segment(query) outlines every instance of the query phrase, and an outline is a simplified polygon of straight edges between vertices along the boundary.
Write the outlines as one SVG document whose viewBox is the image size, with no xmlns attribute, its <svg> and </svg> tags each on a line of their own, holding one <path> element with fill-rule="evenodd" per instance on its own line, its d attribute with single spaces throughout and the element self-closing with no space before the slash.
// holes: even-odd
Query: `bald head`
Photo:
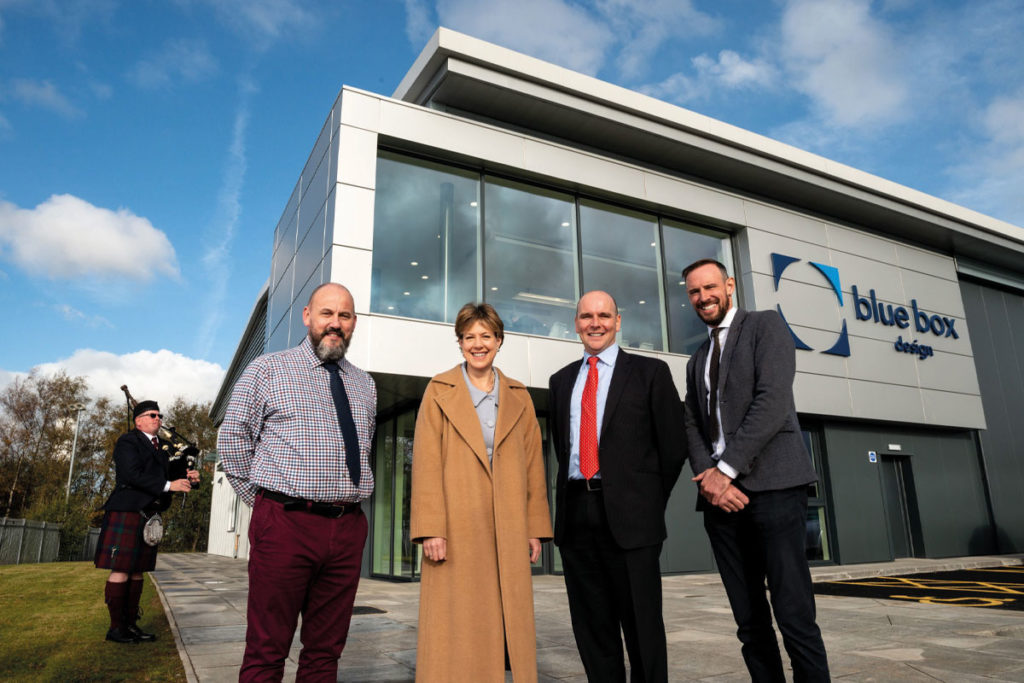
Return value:
<svg viewBox="0 0 1024 683">
<path fill-rule="evenodd" d="M 348 288 L 336 283 L 326 283 L 316 288 L 312 293 L 308 303 L 303 312 L 303 321 L 308 330 L 308 336 L 317 356 L 323 361 L 338 360 L 344 357 L 356 323 L 353 298 Z"/>
<path fill-rule="evenodd" d="M 588 353 L 596 355 L 615 343 L 616 335 L 621 326 L 621 317 L 618 313 L 617 305 L 613 297 L 605 291 L 595 290 L 586 293 L 580 299 L 577 305 L 575 320 L 575 328 Z"/>
</svg>

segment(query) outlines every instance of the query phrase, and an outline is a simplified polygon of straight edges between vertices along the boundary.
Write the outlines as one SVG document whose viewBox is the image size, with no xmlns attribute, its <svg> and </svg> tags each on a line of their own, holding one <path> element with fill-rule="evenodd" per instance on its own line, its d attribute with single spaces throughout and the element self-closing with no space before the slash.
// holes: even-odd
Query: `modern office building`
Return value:
<svg viewBox="0 0 1024 683">
<path fill-rule="evenodd" d="M 796 403 L 820 482 L 813 489 L 807 524 L 809 561 L 847 564 L 911 556 L 933 557 L 1020 552 L 1024 545 L 1024 262 L 1023 229 L 661 101 L 442 28 L 437 31 L 391 98 L 343 86 L 272 235 L 273 261 L 213 411 L 220 420 L 237 375 L 253 357 L 301 342 L 303 307 L 315 285 L 334 280 L 352 290 L 359 317 L 349 357 L 376 378 L 379 394 L 375 457 L 376 493 L 365 506 L 371 525 L 364 571 L 380 577 L 417 578 L 419 556 L 408 535 L 413 427 L 426 379 L 460 361 L 451 322 L 463 302 L 486 299 L 504 316 L 507 335 L 496 364 L 530 387 L 546 435 L 548 377 L 583 352 L 573 329 L 574 303 L 581 292 L 599 287 L 614 294 L 622 310 L 622 347 L 666 360 L 683 395 L 685 363 L 706 334 L 687 302 L 679 270 L 699 257 L 716 257 L 734 269 L 742 307 L 779 310 L 797 341 Z M 670 501 L 663 567 L 667 572 L 707 571 L 714 567 L 690 484 L 684 476 Z M 246 556 L 248 512 L 217 473 L 209 552 Z M 559 571 L 558 553 L 547 545 L 538 571 Z M 557 470 L 548 451 L 548 477 Z"/>
</svg>

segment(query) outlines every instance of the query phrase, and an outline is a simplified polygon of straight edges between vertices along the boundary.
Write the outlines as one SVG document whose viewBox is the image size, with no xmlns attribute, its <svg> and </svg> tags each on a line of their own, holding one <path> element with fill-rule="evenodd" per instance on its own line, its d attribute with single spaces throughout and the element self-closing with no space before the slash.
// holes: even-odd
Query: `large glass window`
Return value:
<svg viewBox="0 0 1024 683">
<path fill-rule="evenodd" d="M 376 312 L 452 323 L 456 313 L 464 303 L 477 299 L 480 266 L 478 245 L 479 223 L 479 179 L 477 174 L 434 163 L 388 153 L 380 153 L 377 168 L 371 309 Z"/>
<path fill-rule="evenodd" d="M 691 354 L 707 339 L 707 327 L 690 307 L 681 273 L 683 268 L 702 258 L 713 258 L 724 264 L 732 274 L 732 257 L 729 241 L 721 233 L 669 220 L 663 220 L 663 250 L 665 266 L 664 278 L 668 315 L 669 349 L 672 353 Z"/>
<path fill-rule="evenodd" d="M 502 317 L 506 331 L 569 338 L 574 336 L 572 322 L 577 296 L 575 285 L 578 280 L 577 258 L 575 252 L 575 202 L 571 195 L 542 189 L 487 176 L 485 183 L 484 299 L 495 307 Z"/>
<path fill-rule="evenodd" d="M 372 312 L 450 323 L 463 303 L 483 299 L 495 306 L 509 331 L 575 340 L 573 318 L 576 301 L 583 290 L 602 289 L 614 295 L 623 318 L 619 344 L 628 348 L 690 354 L 706 339 L 705 327 L 689 308 L 680 271 L 698 258 L 713 257 L 731 267 L 732 255 L 727 234 L 555 190 L 382 150 L 378 156 L 371 301 Z"/>
<path fill-rule="evenodd" d="M 658 224 L 655 216 L 589 200 L 580 200 L 580 212 L 583 291 L 605 290 L 615 298 L 622 318 L 622 327 L 618 340 L 621 346 L 649 350 L 664 350 L 662 288 L 657 246 Z"/>
</svg>

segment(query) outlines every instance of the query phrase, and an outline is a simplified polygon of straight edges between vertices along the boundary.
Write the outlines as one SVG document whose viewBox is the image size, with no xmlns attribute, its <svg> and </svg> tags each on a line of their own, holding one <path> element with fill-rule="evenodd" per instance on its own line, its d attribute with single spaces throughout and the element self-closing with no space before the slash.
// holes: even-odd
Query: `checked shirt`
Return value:
<svg viewBox="0 0 1024 683">
<path fill-rule="evenodd" d="M 218 450 L 223 468 L 231 484 L 243 501 L 252 507 L 258 487 L 292 496 L 322 502 L 357 502 L 371 496 L 374 482 L 369 459 L 375 427 L 376 405 L 376 387 L 370 375 L 344 359 L 339 364 L 359 440 L 361 471 L 359 488 L 353 486 L 347 471 L 344 442 L 331 392 L 328 371 L 316 356 L 307 336 L 299 346 L 258 357 L 248 366 L 235 385 L 218 438 Z"/>
</svg>

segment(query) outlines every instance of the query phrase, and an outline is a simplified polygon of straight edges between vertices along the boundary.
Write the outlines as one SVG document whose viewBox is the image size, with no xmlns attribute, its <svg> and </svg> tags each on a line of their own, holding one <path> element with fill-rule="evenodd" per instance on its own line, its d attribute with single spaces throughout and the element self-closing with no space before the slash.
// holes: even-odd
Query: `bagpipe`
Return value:
<svg viewBox="0 0 1024 683">
<path fill-rule="evenodd" d="M 201 452 L 195 444 L 175 430 L 173 426 L 161 424 L 158 431 L 158 436 L 162 442 L 161 447 L 167 454 L 170 462 L 176 462 L 184 458 L 188 470 L 195 470 L 198 463 Z M 123 385 L 119 388 L 125 393 L 128 406 L 128 419 L 129 429 L 133 428 L 132 414 L 137 402 L 128 389 L 127 385 Z"/>
</svg>

